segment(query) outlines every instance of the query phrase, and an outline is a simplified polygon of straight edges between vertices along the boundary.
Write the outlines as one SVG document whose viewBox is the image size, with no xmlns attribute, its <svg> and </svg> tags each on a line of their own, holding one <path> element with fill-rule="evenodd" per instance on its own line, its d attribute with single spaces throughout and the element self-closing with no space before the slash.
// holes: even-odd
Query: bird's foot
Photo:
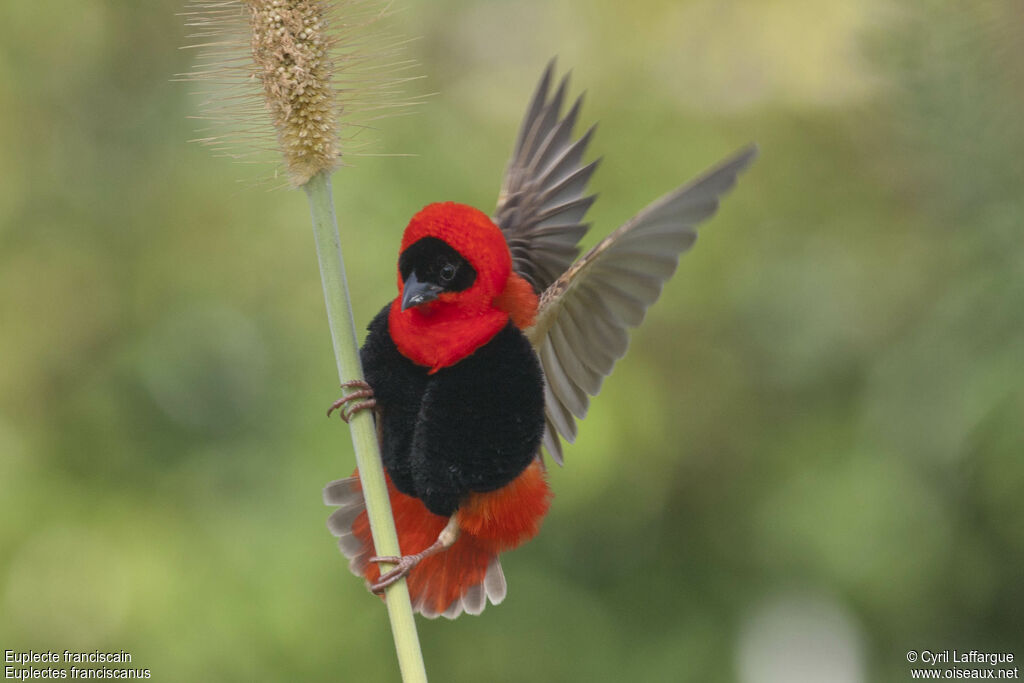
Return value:
<svg viewBox="0 0 1024 683">
<path fill-rule="evenodd" d="M 392 569 L 380 575 L 377 581 L 371 584 L 368 588 L 375 594 L 382 594 L 387 587 L 403 578 L 423 560 L 427 555 L 426 551 L 412 555 L 396 556 L 374 556 L 369 558 L 370 562 L 391 564 L 395 565 Z"/>
<path fill-rule="evenodd" d="M 379 576 L 378 580 L 369 586 L 370 590 L 376 594 L 382 594 L 386 588 L 403 578 L 423 560 L 452 546 L 457 539 L 460 533 L 457 520 L 457 515 L 453 514 L 446 525 L 439 534 L 436 541 L 421 552 L 412 555 L 392 556 L 375 556 L 368 558 L 369 562 L 393 564 L 393 568 Z"/>
<path fill-rule="evenodd" d="M 376 407 L 376 401 L 371 387 L 364 380 L 356 380 L 342 383 L 343 388 L 356 390 L 333 402 L 327 411 L 329 417 L 334 410 L 338 410 L 340 419 L 348 423 L 355 414 L 363 410 Z"/>
</svg>

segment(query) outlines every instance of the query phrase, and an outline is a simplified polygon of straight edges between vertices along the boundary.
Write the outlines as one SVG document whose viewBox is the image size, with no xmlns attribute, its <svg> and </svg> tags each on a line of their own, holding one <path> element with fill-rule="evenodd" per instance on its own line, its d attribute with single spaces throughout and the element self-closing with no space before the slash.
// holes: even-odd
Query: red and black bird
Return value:
<svg viewBox="0 0 1024 683">
<path fill-rule="evenodd" d="M 721 197 L 756 156 L 756 147 L 746 148 L 697 179 L 655 201 L 577 260 L 579 241 L 589 227 L 581 221 L 595 199 L 585 188 L 599 161 L 583 162 L 594 128 L 575 140 L 573 131 L 583 99 L 579 97 L 563 117 L 568 77 L 551 93 L 553 63 L 546 70 L 526 111 L 492 219 L 475 208 L 451 202 L 430 204 L 414 216 L 403 234 L 397 268 L 398 295 L 373 320 L 360 354 L 367 383 L 334 404 L 346 418 L 363 407 L 374 410 L 402 557 L 376 558 L 358 477 L 328 483 L 323 495 L 327 504 L 339 506 L 327 523 L 354 571 L 377 592 L 406 574 L 414 609 L 427 617 L 480 614 L 488 600 L 497 605 L 507 594 L 498 556 L 535 536 L 552 500 L 541 455 L 541 445 L 561 465 L 561 438 L 573 442 L 578 420 L 628 345 L 628 328 L 638 325 L 676 268 L 679 256 L 695 244 L 698 224 L 715 214 Z M 382 576 L 376 563 L 383 561 L 397 565 Z"/>
</svg>

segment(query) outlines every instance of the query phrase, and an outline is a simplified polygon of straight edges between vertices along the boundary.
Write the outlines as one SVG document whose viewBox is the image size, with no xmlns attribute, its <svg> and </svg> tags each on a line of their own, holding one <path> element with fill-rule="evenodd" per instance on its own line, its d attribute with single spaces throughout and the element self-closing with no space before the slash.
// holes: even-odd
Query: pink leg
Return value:
<svg viewBox="0 0 1024 683">
<path fill-rule="evenodd" d="M 374 556 L 369 558 L 370 562 L 394 564 L 396 566 L 380 576 L 376 582 L 370 585 L 370 590 L 377 594 L 383 593 L 386 588 L 404 577 L 424 559 L 445 550 L 455 543 L 459 534 L 459 529 L 455 515 L 453 515 L 434 543 L 424 550 L 416 554 L 399 556 Z"/>
</svg>

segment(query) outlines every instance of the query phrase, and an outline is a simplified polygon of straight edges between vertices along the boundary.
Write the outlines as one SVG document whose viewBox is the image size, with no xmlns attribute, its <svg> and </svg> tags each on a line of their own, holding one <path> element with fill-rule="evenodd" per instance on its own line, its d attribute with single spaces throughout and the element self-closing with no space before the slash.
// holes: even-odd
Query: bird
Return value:
<svg viewBox="0 0 1024 683">
<path fill-rule="evenodd" d="M 348 393 L 331 405 L 346 421 L 362 409 L 373 411 L 401 556 L 376 556 L 357 474 L 327 484 L 323 501 L 336 508 L 327 522 L 351 568 L 375 594 L 405 576 L 414 610 L 427 618 L 475 615 L 504 600 L 508 588 L 498 557 L 536 536 L 552 502 L 543 450 L 560 466 L 565 461 L 561 441 L 573 442 L 591 399 L 628 347 L 628 329 L 637 326 L 697 237 L 697 226 L 717 212 L 720 199 L 758 154 L 756 144 L 742 149 L 700 176 L 654 201 L 580 257 L 578 243 L 590 227 L 583 219 L 596 198 L 586 187 L 601 160 L 584 161 L 596 125 L 577 137 L 574 132 L 584 96 L 580 94 L 564 113 L 570 78 L 566 73 L 554 88 L 555 60 L 547 65 L 526 109 L 492 215 L 455 201 L 429 204 L 414 215 L 403 232 L 397 264 L 397 295 L 372 320 L 359 354 L 366 379 L 345 384 Z M 380 562 L 395 566 L 381 574 Z"/>
</svg>

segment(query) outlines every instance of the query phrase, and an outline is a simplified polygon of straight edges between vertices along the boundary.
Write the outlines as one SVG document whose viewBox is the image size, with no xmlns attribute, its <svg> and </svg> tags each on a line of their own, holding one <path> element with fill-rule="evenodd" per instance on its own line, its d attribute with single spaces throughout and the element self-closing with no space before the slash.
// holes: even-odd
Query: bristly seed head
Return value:
<svg viewBox="0 0 1024 683">
<path fill-rule="evenodd" d="M 299 187 L 320 171 L 332 171 L 340 162 L 343 148 L 349 155 L 358 135 L 369 121 L 401 112 L 410 102 L 401 100 L 401 85 L 415 77 L 395 75 L 416 65 L 397 56 L 405 42 L 377 31 L 376 23 L 389 15 L 389 3 L 380 0 L 193 0 L 184 14 L 187 25 L 198 29 L 188 37 L 199 39 L 200 58 L 192 73 L 180 75 L 182 80 L 206 82 L 210 87 L 200 93 L 207 97 L 201 106 L 204 118 L 215 123 L 212 134 L 197 140 L 235 158 L 259 161 L 274 147 L 281 153 L 291 184 Z"/>
<path fill-rule="evenodd" d="M 312 0 L 249 0 L 252 54 L 266 97 L 266 102 L 292 182 L 296 185 L 304 185 L 316 172 L 333 170 L 340 153 L 337 128 L 337 113 L 331 85 L 332 64 L 329 52 L 330 42 L 326 35 L 325 4 Z"/>
</svg>

